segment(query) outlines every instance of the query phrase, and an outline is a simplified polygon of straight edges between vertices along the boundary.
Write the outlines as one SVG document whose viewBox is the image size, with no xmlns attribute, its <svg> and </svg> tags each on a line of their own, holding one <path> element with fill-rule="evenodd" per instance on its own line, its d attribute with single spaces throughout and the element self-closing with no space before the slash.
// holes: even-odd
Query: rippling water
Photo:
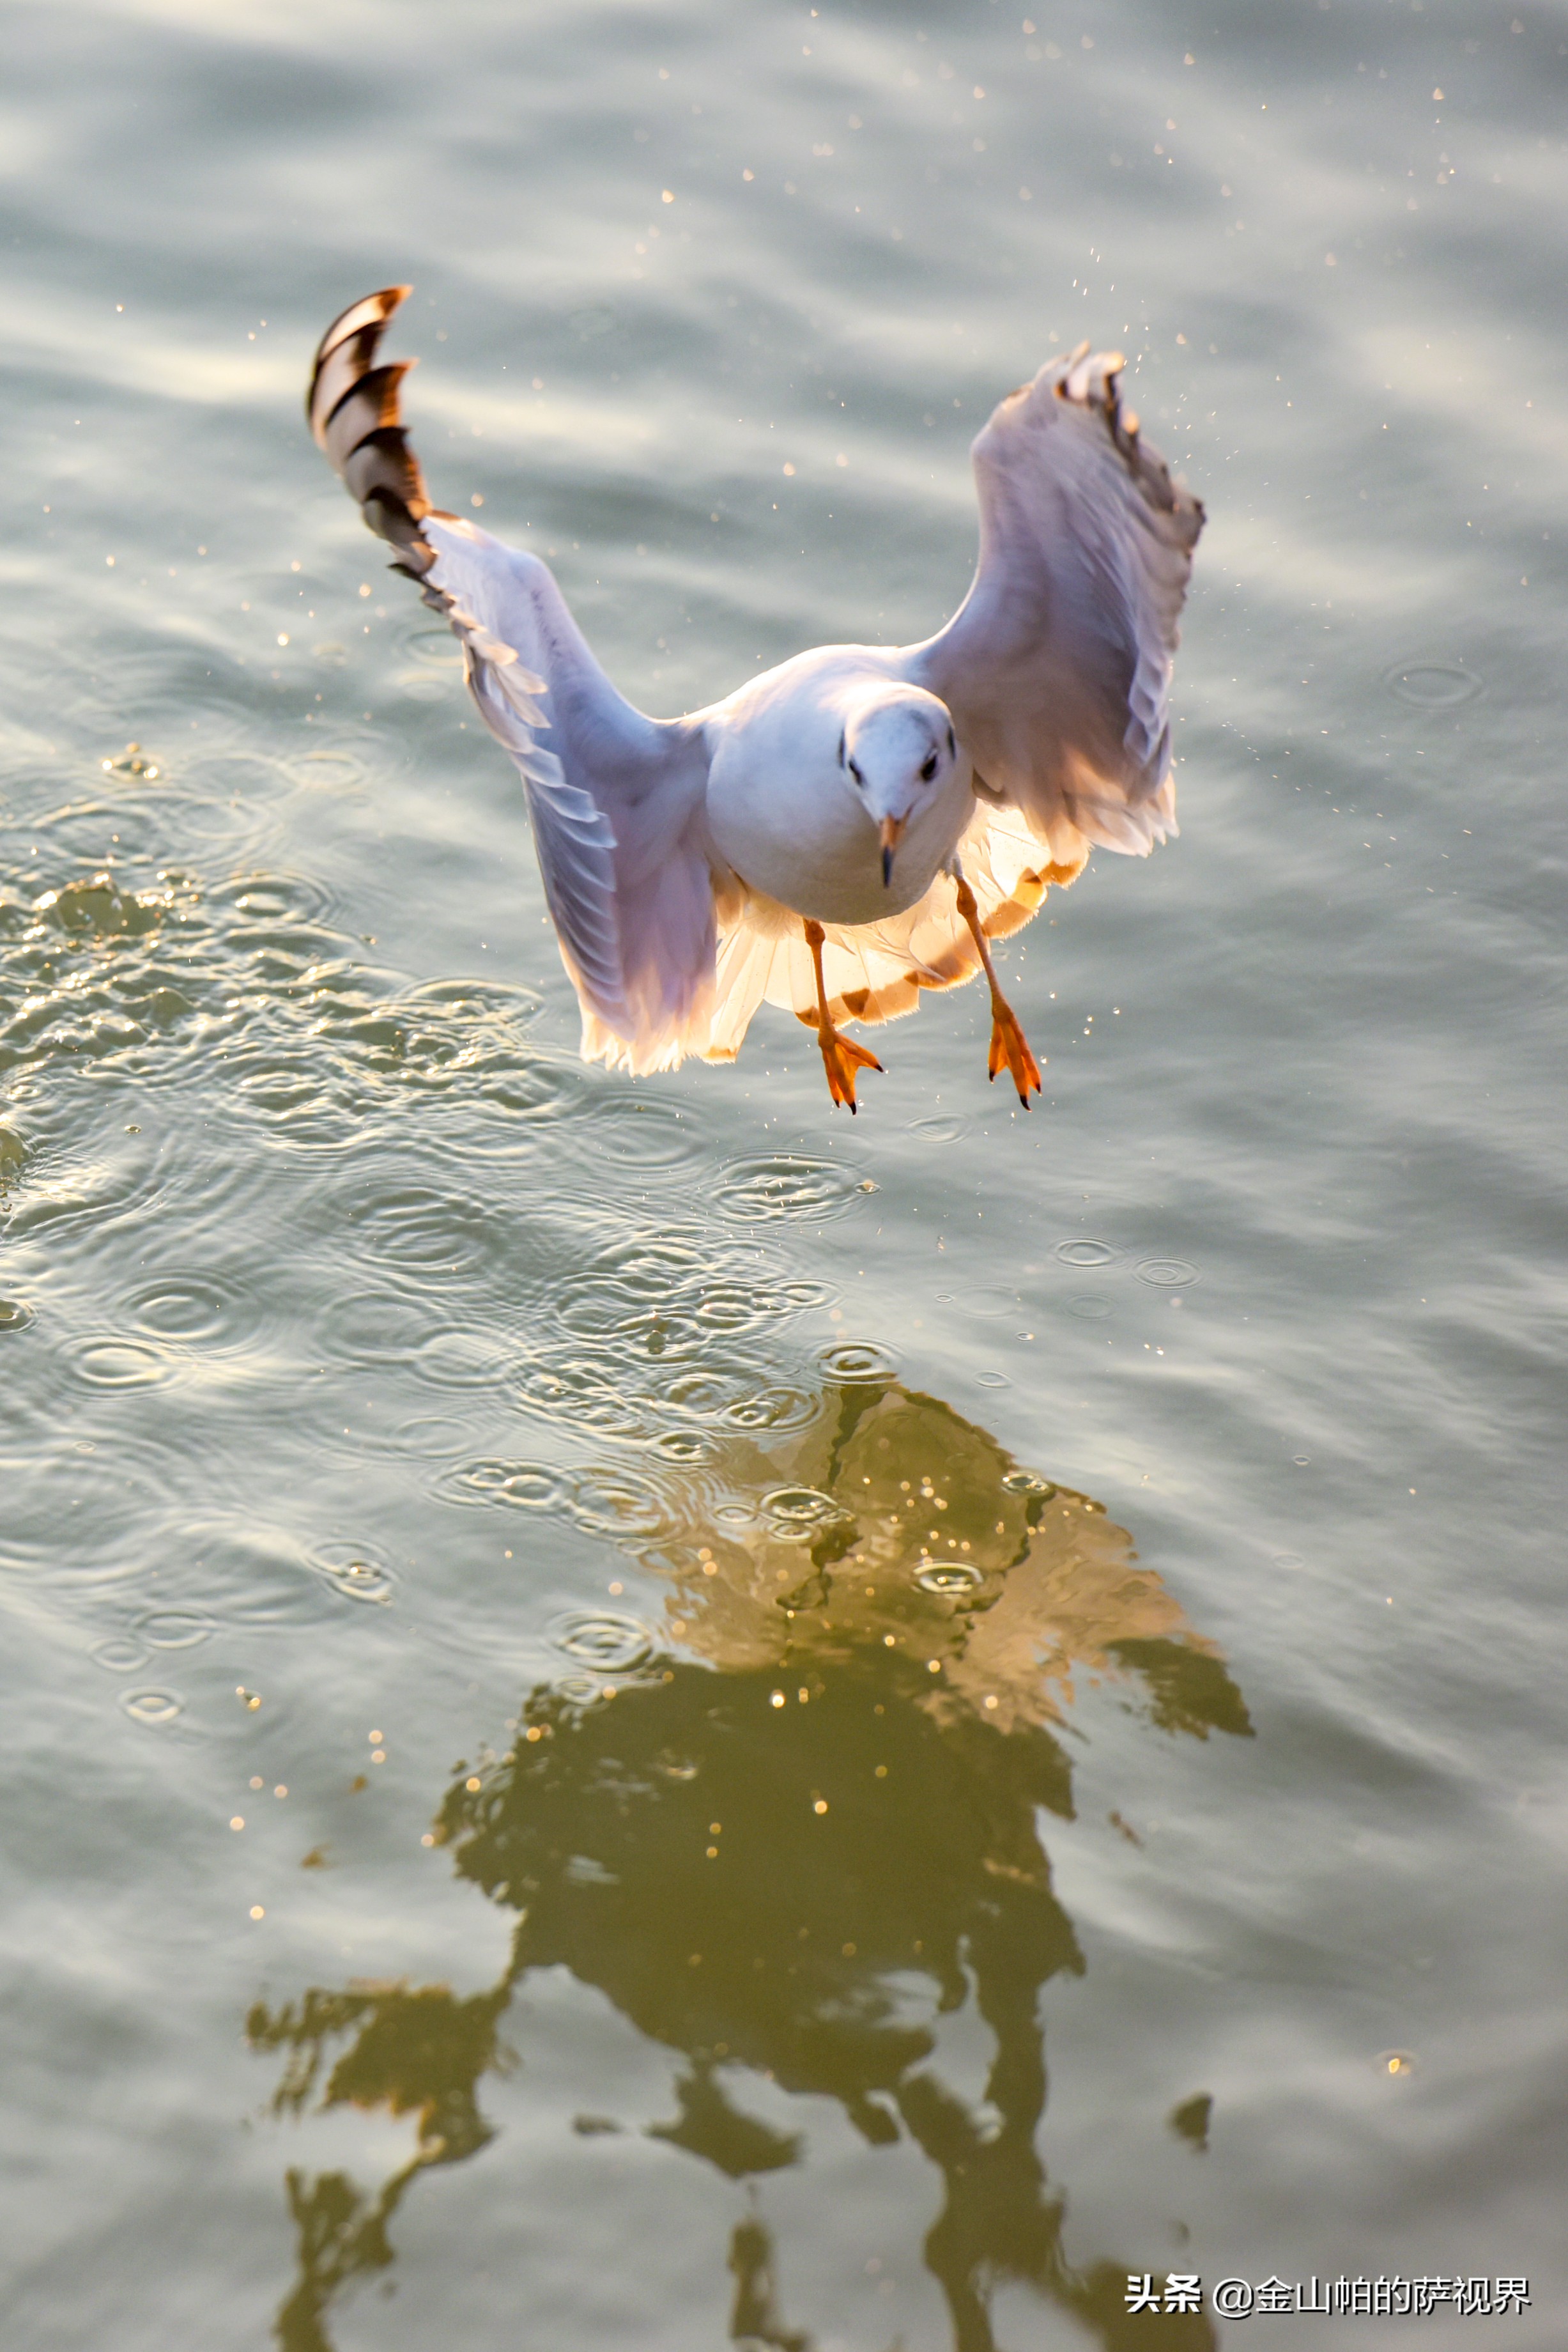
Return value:
<svg viewBox="0 0 1568 2352">
<path fill-rule="evenodd" d="M 1129 2315 L 1126 2276 L 1528 2275 L 1531 2307 L 1488 2321 L 1440 2303 L 1423 2341 L 1556 2347 L 1564 2276 L 1561 1548 L 1561 664 L 1568 420 L 1560 372 L 1568 17 L 1549 5 L 61 5 L 9 11 L 0 115 L 12 432 L 0 756 L 0 1582 L 6 1801 L 6 2341 L 51 2347 L 556 2346 L 958 2352 L 1217 2341 L 1209 2315 Z M 1104 856 L 1007 954 L 1048 1092 L 1027 1120 L 988 1087 L 973 989 L 891 1030 L 858 1122 L 832 1117 L 810 1038 L 765 1013 L 737 1067 L 635 1084 L 584 1071 L 510 770 L 467 716 L 455 657 L 320 465 L 298 411 L 315 337 L 352 296 L 407 276 L 412 417 L 436 496 L 548 554 L 611 672 L 646 708 L 688 708 L 809 642 L 925 634 L 963 593 L 974 541 L 966 444 L 998 394 L 1082 333 L 1126 349 L 1137 409 L 1210 508 L 1177 677 L 1184 837 L 1145 865 Z M 1256 2318 L 1279 2344 L 1382 2341 L 1371 2321 Z"/>
</svg>

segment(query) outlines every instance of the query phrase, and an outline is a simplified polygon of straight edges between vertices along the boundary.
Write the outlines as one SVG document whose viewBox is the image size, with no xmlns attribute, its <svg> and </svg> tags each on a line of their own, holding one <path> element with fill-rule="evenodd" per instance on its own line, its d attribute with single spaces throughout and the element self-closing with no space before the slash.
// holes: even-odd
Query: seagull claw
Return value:
<svg viewBox="0 0 1568 2352">
<path fill-rule="evenodd" d="M 993 1025 L 988 1055 L 988 1075 L 992 1082 L 1005 1064 L 1010 1074 L 1022 1108 L 1030 1109 L 1030 1091 L 1042 1091 L 1041 1075 L 1017 1017 L 1000 996 L 993 996 Z"/>
<path fill-rule="evenodd" d="M 872 1052 L 825 1024 L 819 1030 L 819 1041 L 831 1096 L 835 1105 L 846 1104 L 852 1115 L 856 1113 L 855 1070 L 866 1067 L 882 1073 L 883 1066 Z"/>
</svg>

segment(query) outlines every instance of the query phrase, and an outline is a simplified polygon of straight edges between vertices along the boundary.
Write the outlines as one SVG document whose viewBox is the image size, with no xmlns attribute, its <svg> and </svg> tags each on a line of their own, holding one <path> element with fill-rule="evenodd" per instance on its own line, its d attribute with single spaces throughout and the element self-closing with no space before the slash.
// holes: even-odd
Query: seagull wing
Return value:
<svg viewBox="0 0 1568 2352">
<path fill-rule="evenodd" d="M 972 446 L 981 518 L 978 567 L 965 604 L 938 636 L 909 651 L 907 675 L 946 700 L 975 766 L 980 797 L 1017 806 L 1060 868 L 1078 871 L 1093 844 L 1142 856 L 1176 828 L 1167 707 L 1179 616 L 1204 511 L 1140 437 L 1137 420 L 1118 400 L 1120 354 L 1089 354 L 1086 345 L 1003 400 Z"/>
<path fill-rule="evenodd" d="M 563 958 L 582 1007 L 584 1057 L 638 1071 L 676 1066 L 687 1053 L 707 1051 L 714 1003 L 716 936 L 713 877 L 704 843 L 707 753 L 695 726 L 647 719 L 616 693 L 577 628 L 549 568 L 532 554 L 508 547 L 468 521 L 434 509 L 399 415 L 399 387 L 408 366 L 374 364 L 383 326 L 410 289 L 392 287 L 352 306 L 328 330 L 318 351 L 306 405 L 314 436 L 361 505 L 368 525 L 397 548 L 401 568 L 420 583 L 426 603 L 444 614 L 463 646 L 466 681 L 487 728 L 512 755 L 523 781 L 546 896 Z"/>
</svg>

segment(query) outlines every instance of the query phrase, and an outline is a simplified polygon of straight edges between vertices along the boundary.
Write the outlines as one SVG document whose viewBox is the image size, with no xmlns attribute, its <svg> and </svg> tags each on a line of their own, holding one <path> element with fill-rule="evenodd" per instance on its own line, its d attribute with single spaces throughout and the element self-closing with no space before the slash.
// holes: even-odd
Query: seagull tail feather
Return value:
<svg viewBox="0 0 1568 2352">
<path fill-rule="evenodd" d="M 413 362 L 377 366 L 375 355 L 387 323 L 412 289 L 405 285 L 385 288 L 352 304 L 326 330 L 316 352 L 306 398 L 306 412 L 314 438 L 361 507 L 367 526 L 398 550 L 404 566 L 418 575 L 435 559 L 418 527 L 434 509 L 400 415 L 400 386 Z"/>
</svg>

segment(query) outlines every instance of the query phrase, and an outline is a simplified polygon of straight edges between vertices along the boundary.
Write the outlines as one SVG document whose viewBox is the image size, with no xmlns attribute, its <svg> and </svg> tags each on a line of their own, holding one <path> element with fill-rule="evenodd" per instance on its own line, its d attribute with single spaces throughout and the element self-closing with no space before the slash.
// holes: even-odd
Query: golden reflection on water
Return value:
<svg viewBox="0 0 1568 2352">
<path fill-rule="evenodd" d="M 1249 1733 L 1247 1709 L 1223 1663 L 1097 1503 L 1019 1469 L 992 1438 L 936 1399 L 873 1383 L 836 1388 L 749 1519 L 689 1523 L 664 1550 L 667 1625 L 650 1646 L 627 1621 L 602 1620 L 601 1649 L 630 1663 L 528 1693 L 506 1750 L 453 1780 L 432 1829 L 463 1876 L 517 1916 L 508 1966 L 491 1990 L 464 2000 L 442 1986 L 353 1983 L 250 2013 L 252 2046 L 285 2055 L 277 2109 L 378 2108 L 415 2119 L 414 2155 L 375 2192 L 336 2172 L 287 2174 L 300 2269 L 276 2326 L 281 2352 L 329 2352 L 327 2315 L 340 2290 L 392 2263 L 392 2219 L 422 2170 L 464 2161 L 494 2136 L 479 2107 L 482 2079 L 512 2064 L 499 2034 L 512 1996 L 531 1969 L 563 1968 L 683 2062 L 675 2114 L 648 2132 L 744 2182 L 808 2160 L 802 2138 L 747 2112 L 747 2076 L 791 2095 L 833 2098 L 871 2151 L 908 2138 L 939 2175 L 943 2203 L 923 2251 L 949 2307 L 955 2352 L 991 2352 L 990 2297 L 1003 2282 L 1028 2282 L 1111 2347 L 1125 2339 L 1125 2263 L 1071 2268 L 1061 2250 L 1061 2197 L 1049 2186 L 1035 2142 L 1047 2099 L 1040 1989 L 1084 1965 L 1071 1921 L 1054 1895 L 1039 1818 L 1072 1818 L 1071 1765 L 1057 1733 L 1079 1680 L 1113 1679 L 1166 1734 Z M 733 2231 L 731 2341 L 807 2352 L 811 2338 L 785 2324 L 789 2263 L 755 2211 Z M 967 2103 L 936 2071 L 934 2018 L 972 2001 L 993 2042 L 984 2095 Z M 1207 2319 L 1176 2315 L 1136 2322 L 1140 2345 L 1208 2346 Z M 594 1620 L 576 1620 L 569 1649 L 592 1652 Z M 624 2129 L 612 2115 L 578 2117 L 586 2134 Z"/>
</svg>

